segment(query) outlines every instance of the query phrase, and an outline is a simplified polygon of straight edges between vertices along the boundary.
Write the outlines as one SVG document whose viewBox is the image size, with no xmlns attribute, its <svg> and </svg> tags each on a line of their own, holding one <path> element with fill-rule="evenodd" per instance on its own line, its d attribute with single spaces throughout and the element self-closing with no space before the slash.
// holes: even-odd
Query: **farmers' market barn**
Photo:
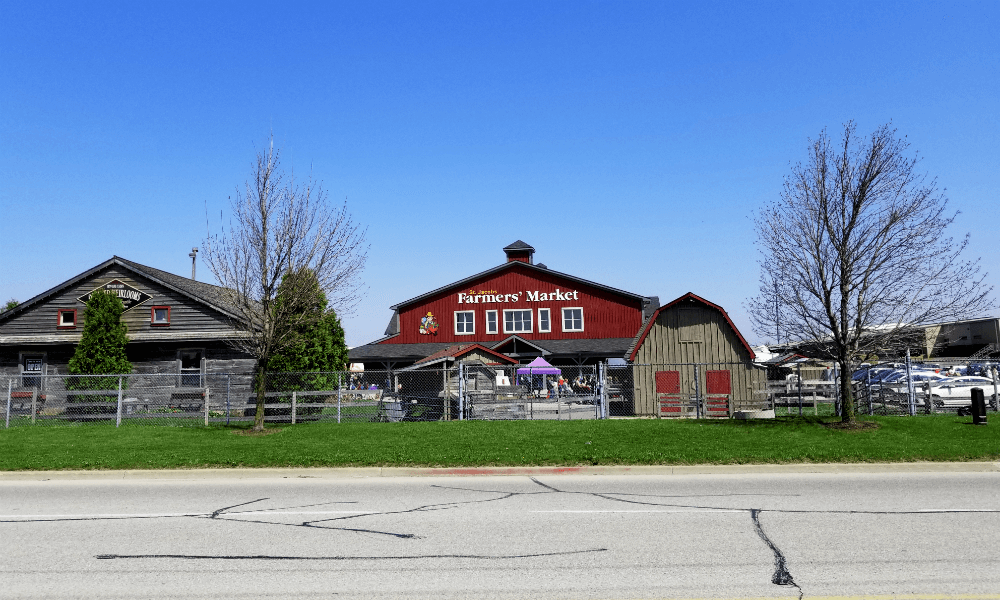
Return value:
<svg viewBox="0 0 1000 600">
<path fill-rule="evenodd" d="M 626 356 L 632 365 L 634 412 L 639 415 L 681 416 L 661 413 L 660 394 L 672 397 L 698 394 L 705 398 L 727 398 L 727 414 L 742 408 L 756 408 L 767 374 L 753 364 L 754 352 L 722 308 L 692 293 L 688 294 L 658 308 L 637 334 Z"/>
<path fill-rule="evenodd" d="M 383 338 L 349 350 L 351 363 L 364 363 L 368 369 L 396 369 L 407 366 L 457 344 L 478 344 L 524 364 L 541 355 L 553 365 L 590 365 L 611 358 L 621 359 L 645 318 L 658 306 L 658 298 L 625 291 L 555 271 L 533 261 L 534 248 L 519 240 L 503 249 L 507 259 L 503 264 L 392 306 L 393 313 Z"/>
</svg>

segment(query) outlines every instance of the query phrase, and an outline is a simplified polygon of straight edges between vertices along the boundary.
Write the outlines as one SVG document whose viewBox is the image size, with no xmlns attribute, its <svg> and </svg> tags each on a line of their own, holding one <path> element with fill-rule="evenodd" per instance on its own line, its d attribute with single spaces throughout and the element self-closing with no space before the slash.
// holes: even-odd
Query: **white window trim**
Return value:
<svg viewBox="0 0 1000 600">
<path fill-rule="evenodd" d="M 532 333 L 534 325 L 533 320 L 533 311 L 530 309 L 504 309 L 503 312 L 504 319 L 503 324 L 503 330 L 505 334 L 512 333 L 516 334 L 525 333 Z M 517 330 L 508 330 L 506 315 L 512 312 L 527 312 L 531 321 L 527 330 L 515 331 Z"/>
<path fill-rule="evenodd" d="M 67 309 L 60 309 L 58 312 L 58 327 L 69 328 L 77 326 L 76 319 L 77 310 Z M 70 323 L 64 322 L 64 315 L 72 315 L 73 321 Z"/>
<path fill-rule="evenodd" d="M 539 333 L 547 333 L 551 332 L 551 309 L 547 308 L 539 308 L 538 313 Z M 548 328 L 544 329 L 543 330 L 542 325 L 543 321 L 541 317 L 543 311 L 547 313 Z"/>
<path fill-rule="evenodd" d="M 582 307 L 563 307 L 561 310 L 561 323 L 563 332 L 584 332 L 585 320 L 584 311 Z M 565 326 L 566 322 L 565 313 L 568 310 L 579 310 L 581 317 L 581 327 L 578 329 L 566 329 Z"/>
<path fill-rule="evenodd" d="M 497 310 L 486 310 L 486 319 L 485 324 L 486 330 L 486 334 L 498 334 L 499 330 L 499 316 Z M 494 318 L 494 326 L 492 330 L 490 330 L 490 321 L 489 317 L 491 313 Z"/>
<path fill-rule="evenodd" d="M 475 335 L 475 311 L 454 311 L 454 329 L 455 335 Z M 458 314 L 472 314 L 472 331 L 458 332 Z"/>
</svg>

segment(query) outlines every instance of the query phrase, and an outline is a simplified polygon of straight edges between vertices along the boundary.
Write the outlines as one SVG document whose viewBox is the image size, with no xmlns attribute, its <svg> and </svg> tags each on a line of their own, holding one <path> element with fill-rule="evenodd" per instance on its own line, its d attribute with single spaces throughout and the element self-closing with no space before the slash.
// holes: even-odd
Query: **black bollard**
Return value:
<svg viewBox="0 0 1000 600">
<path fill-rule="evenodd" d="M 984 393 L 983 389 L 977 387 L 971 389 L 971 394 L 972 404 L 971 409 L 973 420 L 973 424 L 982 425 L 987 425 L 986 412 L 986 407 Z"/>
</svg>

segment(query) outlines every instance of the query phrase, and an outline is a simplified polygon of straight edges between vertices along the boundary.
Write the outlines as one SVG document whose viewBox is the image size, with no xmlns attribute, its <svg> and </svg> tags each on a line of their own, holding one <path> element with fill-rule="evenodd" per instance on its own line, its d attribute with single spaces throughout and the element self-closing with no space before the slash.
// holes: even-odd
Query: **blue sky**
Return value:
<svg viewBox="0 0 1000 600">
<path fill-rule="evenodd" d="M 959 215 L 952 234 L 972 234 L 968 257 L 981 257 L 993 286 L 1000 278 L 997 191 L 1000 187 L 1000 2 L 821 3 L 533 2 L 42 3 L 1 1 L 0 28 L 0 300 L 25 300 L 115 255 L 180 274 L 190 273 L 189 251 L 207 236 L 206 210 L 213 228 L 272 130 L 287 168 L 320 179 L 334 203 L 346 199 L 355 220 L 366 226 L 371 247 L 364 302 L 344 320 L 350 346 L 380 337 L 391 314 L 388 306 L 503 262 L 502 247 L 520 238 L 536 248 L 536 259 L 551 268 L 666 301 L 691 291 L 725 307 L 748 340 L 764 341 L 754 334 L 743 305 L 756 291 L 758 272 L 751 213 L 780 192 L 783 178 L 824 126 L 836 137 L 849 118 L 865 133 L 890 120 L 924 158 L 920 168 L 938 179 Z M 212 280 L 203 266 L 198 279 Z"/>
</svg>

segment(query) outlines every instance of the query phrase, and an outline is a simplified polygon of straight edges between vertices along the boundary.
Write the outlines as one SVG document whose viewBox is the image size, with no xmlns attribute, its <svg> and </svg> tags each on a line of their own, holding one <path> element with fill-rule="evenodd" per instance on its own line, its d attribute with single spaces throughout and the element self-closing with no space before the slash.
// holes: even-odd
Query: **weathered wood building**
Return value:
<svg viewBox="0 0 1000 600">
<path fill-rule="evenodd" d="M 754 407 L 761 399 L 766 376 L 764 370 L 754 365 L 754 352 L 722 308 L 692 293 L 688 293 L 658 308 L 638 332 L 625 358 L 632 364 L 634 413 L 638 415 L 661 415 L 660 395 L 692 397 L 698 393 L 703 399 L 728 397 L 728 411 Z"/>
<path fill-rule="evenodd" d="M 23 379 L 46 375 L 66 374 L 68 362 L 81 338 L 87 297 L 96 290 L 105 290 L 117 294 L 126 308 L 121 320 L 128 326 L 129 343 L 126 352 L 136 374 L 183 374 L 176 379 L 178 387 L 197 387 L 205 374 L 252 372 L 253 359 L 233 350 L 226 342 L 235 334 L 231 323 L 239 317 L 227 306 L 222 288 L 133 262 L 116 256 L 0 314 L 0 376 L 16 375 Z"/>
</svg>

